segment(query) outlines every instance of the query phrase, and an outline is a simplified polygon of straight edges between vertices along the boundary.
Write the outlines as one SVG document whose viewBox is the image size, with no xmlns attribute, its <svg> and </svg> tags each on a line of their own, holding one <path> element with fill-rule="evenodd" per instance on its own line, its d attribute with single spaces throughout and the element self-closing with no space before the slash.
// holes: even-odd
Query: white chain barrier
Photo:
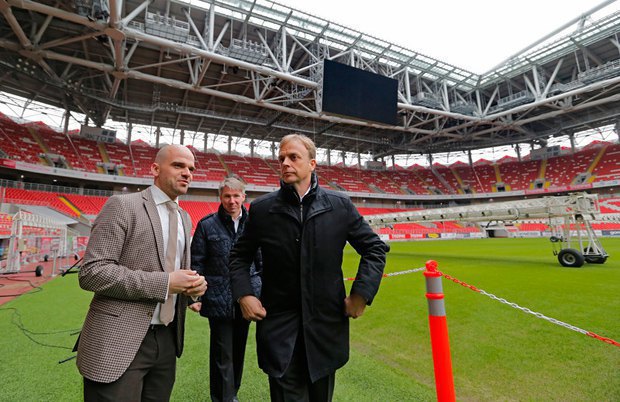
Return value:
<svg viewBox="0 0 620 402">
<path fill-rule="evenodd" d="M 610 338 L 604 337 L 590 331 L 585 330 L 575 326 L 537 312 L 525 307 L 520 306 L 516 303 L 510 302 L 505 299 L 468 284 L 442 272 L 441 274 L 447 279 L 488 297 L 501 303 L 521 311 L 565 328 L 572 330 L 615 346 L 620 347 L 620 343 Z M 425 267 L 383 274 L 383 277 L 389 277 L 403 275 L 417 272 L 424 271 Z M 352 281 L 356 278 L 344 278 L 348 281 Z"/>
</svg>

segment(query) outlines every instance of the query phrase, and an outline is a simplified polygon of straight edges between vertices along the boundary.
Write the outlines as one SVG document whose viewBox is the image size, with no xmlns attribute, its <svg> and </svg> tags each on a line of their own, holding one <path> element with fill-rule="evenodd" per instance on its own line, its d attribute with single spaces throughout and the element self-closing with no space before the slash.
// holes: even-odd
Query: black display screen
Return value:
<svg viewBox="0 0 620 402">
<path fill-rule="evenodd" d="M 393 125 L 397 123 L 397 99 L 398 81 L 390 78 L 329 60 L 324 60 L 323 91 L 322 110 L 326 113 L 356 118 Z"/>
</svg>

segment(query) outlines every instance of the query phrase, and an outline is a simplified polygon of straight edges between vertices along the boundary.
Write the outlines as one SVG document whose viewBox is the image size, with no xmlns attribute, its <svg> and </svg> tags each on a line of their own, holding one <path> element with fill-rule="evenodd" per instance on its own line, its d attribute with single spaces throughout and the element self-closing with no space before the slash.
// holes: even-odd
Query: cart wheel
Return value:
<svg viewBox="0 0 620 402">
<path fill-rule="evenodd" d="M 598 264 L 603 264 L 606 262 L 607 258 L 607 256 L 585 256 L 585 261 L 589 263 Z"/>
<path fill-rule="evenodd" d="M 578 251 L 574 249 L 562 249 L 558 254 L 558 259 L 561 265 L 565 267 L 579 267 L 583 266 L 585 260 L 583 255 Z"/>
<path fill-rule="evenodd" d="M 35 276 L 37 277 L 41 277 L 43 275 L 44 267 L 41 265 L 37 265 L 35 269 Z"/>
</svg>

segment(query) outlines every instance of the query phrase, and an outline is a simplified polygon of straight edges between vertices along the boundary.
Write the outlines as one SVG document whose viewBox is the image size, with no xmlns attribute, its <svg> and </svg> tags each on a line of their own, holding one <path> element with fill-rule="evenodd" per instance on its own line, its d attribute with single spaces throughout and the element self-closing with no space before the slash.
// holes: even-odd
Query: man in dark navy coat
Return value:
<svg viewBox="0 0 620 402">
<path fill-rule="evenodd" d="M 244 319 L 232 296 L 228 266 L 229 252 L 243 231 L 248 214 L 243 204 L 245 200 L 245 184 L 235 177 L 228 177 L 221 182 L 218 189 L 220 204 L 217 212 L 208 215 L 199 221 L 191 245 L 191 265 L 200 275 L 204 275 L 209 285 L 208 291 L 202 296 L 200 301 L 190 305 L 190 309 L 209 319 L 210 331 L 209 375 L 211 400 L 215 402 L 237 402 L 237 393 L 241 385 L 249 326 L 249 321 Z M 260 296 L 260 253 L 251 267 L 250 276 L 254 295 Z"/>
<path fill-rule="evenodd" d="M 356 209 L 348 196 L 342 193 L 321 188 L 314 173 L 316 165 L 316 148 L 311 139 L 301 134 L 289 134 L 281 140 L 279 154 L 281 172 L 281 189 L 252 201 L 245 231 L 231 252 L 230 262 L 233 296 L 239 303 L 245 319 L 257 321 L 257 347 L 259 366 L 269 375 L 271 401 L 331 401 L 334 389 L 335 371 L 346 363 L 349 357 L 349 318 L 358 318 L 371 303 L 379 288 L 389 247 L 374 233 Z M 342 268 L 343 250 L 348 241 L 360 256 L 357 274 L 349 295 L 345 291 Z M 262 254 L 263 264 L 261 298 L 255 297 L 252 292 L 250 269 L 255 253 L 259 248 Z"/>
</svg>

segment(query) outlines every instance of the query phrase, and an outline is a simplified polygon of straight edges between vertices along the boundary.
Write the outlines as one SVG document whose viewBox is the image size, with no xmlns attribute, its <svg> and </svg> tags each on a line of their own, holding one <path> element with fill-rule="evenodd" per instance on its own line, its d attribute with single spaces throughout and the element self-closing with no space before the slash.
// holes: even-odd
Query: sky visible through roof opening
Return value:
<svg viewBox="0 0 620 402">
<path fill-rule="evenodd" d="M 600 4 L 603 1 L 581 0 L 530 0 L 508 1 L 478 0 L 434 0 L 430 1 L 374 0 L 284 0 L 276 2 L 359 31 L 478 74 L 482 74 L 531 44 Z M 615 4 L 603 9 L 605 16 L 614 8 L 620 8 L 620 4 Z"/>
</svg>

